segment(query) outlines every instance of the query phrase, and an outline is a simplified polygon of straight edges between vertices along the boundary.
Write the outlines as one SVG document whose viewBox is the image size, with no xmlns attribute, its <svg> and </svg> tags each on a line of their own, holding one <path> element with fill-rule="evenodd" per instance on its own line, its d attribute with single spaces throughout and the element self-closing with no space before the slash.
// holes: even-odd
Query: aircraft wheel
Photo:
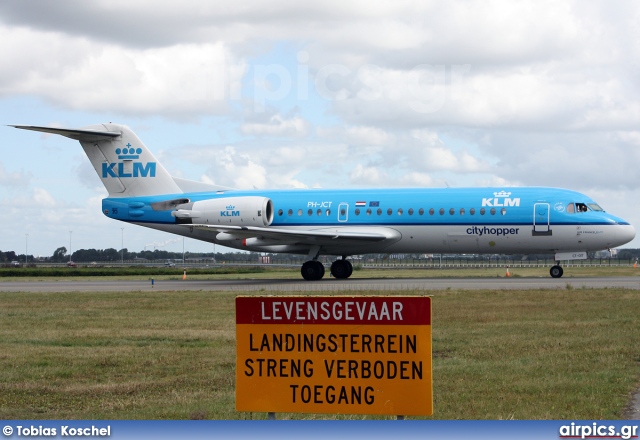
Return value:
<svg viewBox="0 0 640 440">
<path fill-rule="evenodd" d="M 352 275 L 353 271 L 353 267 L 351 262 L 346 260 L 345 261 L 348 267 L 347 275 L 346 278 L 348 278 Z"/>
<path fill-rule="evenodd" d="M 325 274 L 325 269 L 324 265 L 321 262 L 317 261 L 316 261 L 318 268 L 319 274 L 317 280 L 319 280 L 323 278 Z"/>
<path fill-rule="evenodd" d="M 337 279 L 345 279 L 350 277 L 353 271 L 352 264 L 347 260 L 337 260 L 332 263 L 331 268 L 331 274 Z"/>
<path fill-rule="evenodd" d="M 304 279 L 308 281 L 321 280 L 325 273 L 324 265 L 318 261 L 311 260 L 304 263 L 301 269 L 301 273 Z"/>
<path fill-rule="evenodd" d="M 550 272 L 551 277 L 555 278 L 559 278 L 562 277 L 563 273 L 563 270 L 561 266 L 557 265 L 551 267 Z"/>
</svg>

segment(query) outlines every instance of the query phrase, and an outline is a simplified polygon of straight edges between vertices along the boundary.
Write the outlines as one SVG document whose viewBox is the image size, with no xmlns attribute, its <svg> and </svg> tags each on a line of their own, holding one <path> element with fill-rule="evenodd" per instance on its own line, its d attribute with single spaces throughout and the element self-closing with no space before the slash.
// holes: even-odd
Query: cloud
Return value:
<svg viewBox="0 0 640 440">
<path fill-rule="evenodd" d="M 215 184 L 233 187 L 241 189 L 247 189 L 264 187 L 267 180 L 265 168 L 254 160 L 247 154 L 239 153 L 234 146 L 226 146 L 222 151 L 218 150 L 215 154 L 209 154 L 212 164 L 208 169 L 207 175 L 211 180 Z"/>
<path fill-rule="evenodd" d="M 258 136 L 289 137 L 303 137 L 309 134 L 310 124 L 306 120 L 300 117 L 294 117 L 287 119 L 278 114 L 271 117 L 268 123 L 246 123 L 241 126 L 241 131 L 246 134 Z"/>
<path fill-rule="evenodd" d="M 374 126 L 387 129 L 398 128 L 413 129 L 427 126 L 459 126 L 492 129 L 500 128 L 538 130 L 551 128 L 555 130 L 588 131 L 595 129 L 633 129 L 640 115 L 639 91 L 622 83 L 615 68 L 610 71 L 585 74 L 586 67 L 555 63 L 538 66 L 495 67 L 490 70 L 472 65 L 417 66 L 410 70 L 399 70 L 366 65 L 351 74 L 329 76 L 334 82 L 331 87 L 321 87 L 334 112 L 342 119 L 353 125 Z"/>
<path fill-rule="evenodd" d="M 638 84 L 640 41 L 637 37 L 640 4 L 630 1 L 603 3 L 536 1 L 365 2 L 241 1 L 224 4 L 196 0 L 181 8 L 166 0 L 132 2 L 64 0 L 56 3 L 0 2 L 0 57 L 0 98 L 6 103 L 26 96 L 35 97 L 45 121 L 73 121 L 105 114 L 125 115 L 130 124 L 159 133 L 152 144 L 161 144 L 157 154 L 175 174 L 239 188 L 390 186 L 537 185 L 560 186 L 587 192 L 593 189 L 616 200 L 632 199 L 632 189 L 640 184 L 636 169 L 640 160 L 640 88 Z M 34 200 L 33 186 L 57 193 L 44 183 L 62 167 L 56 163 L 30 174 L 0 165 L 0 186 L 16 188 L 25 200 Z M 86 191 L 77 200 L 98 195 L 94 173 L 87 163 L 75 168 Z M 77 221 L 86 223 L 76 205 L 59 203 L 50 221 L 61 221 L 63 208 Z M 619 203 L 622 216 L 635 216 L 631 204 Z M 45 205 L 52 203 L 45 192 L 37 194 Z M 215 141 L 206 145 L 199 144 L 199 135 Z M 14 107 L 0 110 L 13 116 Z"/>
<path fill-rule="evenodd" d="M 310 174 L 305 172 L 305 167 L 309 161 L 315 161 L 322 168 L 321 161 L 327 152 L 318 150 L 309 144 L 281 145 L 271 145 L 267 147 L 260 140 L 253 142 L 244 142 L 238 145 L 195 147 L 180 148 L 180 155 L 189 162 L 204 162 L 208 164 L 201 179 L 205 182 L 225 186 L 242 189 L 258 188 L 262 189 L 273 188 L 304 188 L 312 186 L 313 178 L 322 172 Z"/>
<path fill-rule="evenodd" d="M 317 131 L 317 135 L 322 138 L 345 142 L 351 146 L 356 148 L 373 147 L 371 151 L 376 151 L 380 149 L 375 147 L 392 145 L 395 140 L 395 136 L 391 133 L 377 127 L 360 125 L 353 126 L 347 125 L 341 126 L 319 127 Z"/>
<path fill-rule="evenodd" d="M 28 172 L 20 171 L 21 172 L 15 171 L 11 172 L 7 171 L 2 163 L 0 163 L 0 187 L 7 187 L 11 188 L 16 187 L 25 187 L 29 185 L 32 178 L 32 174 Z"/>
<path fill-rule="evenodd" d="M 220 114 L 228 111 L 228 100 L 240 97 L 240 81 L 245 70 L 244 62 L 234 56 L 223 43 L 174 44 L 160 48 L 137 49 L 101 43 L 63 34 L 22 28 L 0 27 L 0 32 L 13 38 L 0 41 L 0 56 L 9 62 L 0 77 L 0 96 L 37 95 L 64 107 L 100 112 L 117 112 L 127 114 L 165 114 L 180 118 L 196 114 Z M 26 51 L 20 47 L 34 48 Z"/>
<path fill-rule="evenodd" d="M 364 187 L 369 186 L 380 186 L 382 182 L 387 182 L 390 180 L 386 173 L 378 167 L 370 166 L 365 166 L 361 164 L 357 164 L 351 172 L 349 177 L 351 182 L 355 185 Z"/>
<path fill-rule="evenodd" d="M 516 133 L 494 133 L 489 144 L 484 147 L 484 151 L 498 159 L 491 167 L 491 171 L 496 175 L 509 181 L 525 185 L 566 187 L 586 192 L 594 189 L 614 191 L 634 188 L 640 185 L 640 178 L 635 170 L 640 162 L 640 150 L 633 133 L 605 132 L 596 131 L 588 133 L 528 133 L 526 137 Z"/>
<path fill-rule="evenodd" d="M 311 83 L 298 86 L 310 87 L 331 103 L 333 112 L 353 125 L 418 128 L 428 124 L 480 127 L 525 127 L 582 130 L 613 126 L 627 130 L 640 117 L 639 91 L 629 92 L 628 60 L 640 51 L 639 44 L 627 36 L 639 8 L 631 3 L 616 4 L 616 8 L 588 7 L 576 2 L 525 1 L 521 2 L 483 1 L 371 4 L 337 1 L 316 5 L 282 0 L 268 3 L 246 1 L 221 7 L 202 1 L 177 10 L 171 2 L 104 2 L 63 2 L 68 6 L 42 5 L 36 11 L 19 2 L 2 3 L 3 35 L 11 35 L 0 43 L 0 55 L 6 62 L 0 77 L 0 94 L 37 94 L 68 108 L 140 114 L 164 114 L 178 119 L 205 114 L 229 114 L 229 101 L 239 102 L 243 93 L 260 100 L 261 84 L 241 81 L 249 71 L 247 56 L 281 41 L 303 41 L 305 57 L 296 67 L 309 69 Z M 246 134 L 261 135 L 308 132 L 303 120 L 293 117 L 263 125 L 248 123 L 241 127 Z M 290 67 L 272 60 L 255 64 L 253 73 L 260 67 L 277 66 L 296 78 Z"/>
<path fill-rule="evenodd" d="M 34 188 L 34 201 L 39 207 L 44 208 L 54 208 L 57 204 L 55 200 L 47 190 L 40 188 Z"/>
</svg>

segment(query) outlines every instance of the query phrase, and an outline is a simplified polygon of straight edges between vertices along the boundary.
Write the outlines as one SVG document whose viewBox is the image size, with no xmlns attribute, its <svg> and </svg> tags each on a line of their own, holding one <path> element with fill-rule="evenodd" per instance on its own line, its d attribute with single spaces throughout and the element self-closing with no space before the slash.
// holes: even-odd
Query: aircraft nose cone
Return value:
<svg viewBox="0 0 640 440">
<path fill-rule="evenodd" d="M 635 238 L 636 234 L 635 228 L 629 224 L 627 225 L 620 225 L 616 235 L 616 237 L 620 244 L 617 246 L 625 244 L 631 241 Z"/>
</svg>

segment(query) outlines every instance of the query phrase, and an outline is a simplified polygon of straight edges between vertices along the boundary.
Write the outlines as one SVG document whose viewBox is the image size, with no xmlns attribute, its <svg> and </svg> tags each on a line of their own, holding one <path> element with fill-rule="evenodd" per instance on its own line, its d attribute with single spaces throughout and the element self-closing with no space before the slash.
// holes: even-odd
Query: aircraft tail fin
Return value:
<svg viewBox="0 0 640 440">
<path fill-rule="evenodd" d="M 129 197 L 162 194 L 181 194 L 182 190 L 169 174 L 131 129 L 123 125 L 109 123 L 90 126 L 80 129 L 63 129 L 47 127 L 12 125 L 16 128 L 61 135 L 79 141 L 98 175 L 108 192 L 110 197 Z"/>
</svg>

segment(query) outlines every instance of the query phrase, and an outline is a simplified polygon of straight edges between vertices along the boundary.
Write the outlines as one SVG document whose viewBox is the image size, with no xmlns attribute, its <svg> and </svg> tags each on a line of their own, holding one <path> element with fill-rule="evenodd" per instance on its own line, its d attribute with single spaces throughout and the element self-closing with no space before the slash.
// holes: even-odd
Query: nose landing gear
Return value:
<svg viewBox="0 0 640 440">
<path fill-rule="evenodd" d="M 558 264 L 553 266 L 550 268 L 550 273 L 551 277 L 555 278 L 559 278 L 562 277 L 563 273 L 563 271 L 562 267 Z"/>
</svg>

